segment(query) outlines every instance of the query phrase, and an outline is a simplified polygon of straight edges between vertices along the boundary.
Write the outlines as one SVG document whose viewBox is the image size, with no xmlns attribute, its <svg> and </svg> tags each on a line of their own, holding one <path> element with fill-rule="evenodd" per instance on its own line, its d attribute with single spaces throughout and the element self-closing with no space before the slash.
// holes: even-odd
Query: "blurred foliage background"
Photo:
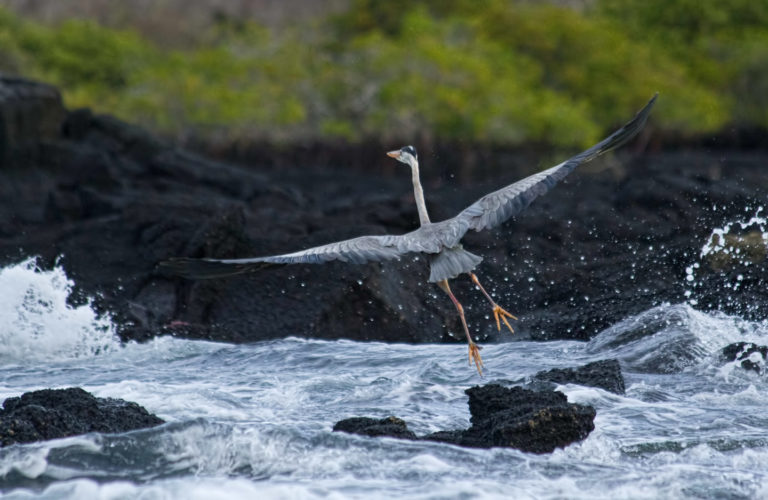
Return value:
<svg viewBox="0 0 768 500">
<path fill-rule="evenodd" d="M 731 129 L 768 129 L 768 0 L 600 0 L 543 2 L 504 0 L 387 0 L 286 1 L 281 9 L 265 11 L 265 2 L 170 1 L 86 2 L 87 13 L 70 6 L 79 2 L 47 2 L 58 6 L 53 13 L 36 2 L 0 0 L 0 71 L 41 79 L 62 87 L 68 107 L 87 107 L 144 125 L 180 140 L 191 136 L 226 142 L 257 140 L 276 143 L 458 141 L 507 146 L 536 143 L 566 147 L 587 146 L 637 111 L 656 90 L 662 94 L 653 122 L 655 131 L 685 138 Z"/>
</svg>

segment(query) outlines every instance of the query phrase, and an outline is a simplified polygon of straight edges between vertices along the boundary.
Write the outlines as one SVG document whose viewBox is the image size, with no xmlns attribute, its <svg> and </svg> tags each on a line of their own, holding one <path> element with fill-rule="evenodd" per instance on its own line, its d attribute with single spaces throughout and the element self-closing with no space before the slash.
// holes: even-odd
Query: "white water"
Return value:
<svg viewBox="0 0 768 500">
<path fill-rule="evenodd" d="M 716 360 L 716 350 L 739 339 L 768 344 L 768 324 L 703 313 L 685 305 L 663 305 L 612 326 L 590 342 L 520 342 L 484 346 L 487 376 L 483 381 L 467 365 L 464 345 L 399 345 L 291 339 L 246 345 L 234 345 L 161 338 L 147 344 L 120 346 L 108 321 L 98 319 L 87 305 L 72 309 L 65 303 L 71 285 L 61 271 L 38 272 L 30 261 L 0 271 L 0 399 L 42 388 L 80 386 L 100 397 L 118 397 L 137 402 L 169 422 L 158 428 L 117 435 L 90 435 L 0 449 L 0 491 L 5 498 L 199 499 L 332 498 L 670 498 L 687 497 L 768 498 L 768 378 Z M 571 401 L 596 406 L 596 428 L 586 440 L 545 456 L 506 449 L 464 449 L 444 444 L 367 438 L 330 432 L 334 421 L 351 416 L 400 416 L 418 434 L 470 425 L 464 388 L 496 379 L 521 380 L 543 369 L 578 365 L 611 356 L 621 359 L 628 392 L 623 396 L 574 385 L 561 386 Z"/>
<path fill-rule="evenodd" d="M 28 259 L 19 264 L 0 270 L 0 360 L 3 364 L 24 361 L 75 358 L 94 355 L 115 348 L 119 345 L 112 325 L 108 319 L 98 318 L 89 305 L 70 307 L 66 303 L 73 285 L 59 266 L 49 271 L 38 272 L 34 259 Z"/>
<path fill-rule="evenodd" d="M 718 256 L 731 260 L 741 268 L 748 268 L 755 265 L 764 265 L 764 262 L 754 262 L 756 256 L 749 253 L 759 253 L 758 248 L 761 244 L 768 252 L 768 219 L 761 215 L 765 207 L 759 206 L 751 217 L 726 223 L 721 227 L 713 229 L 707 241 L 703 244 L 697 261 L 686 267 L 686 282 L 689 288 L 685 293 L 688 303 L 695 307 L 698 303 L 694 291 L 700 286 L 698 272 L 708 259 Z M 743 274 L 737 274 L 734 279 L 723 278 L 721 286 L 734 292 L 734 302 L 738 302 L 738 293 L 744 278 Z M 742 236 L 751 234 L 758 236 L 762 243 L 753 241 L 746 246 Z M 740 304 L 749 308 L 755 304 Z M 744 210 L 748 212 L 752 209 L 748 207 Z M 755 248 L 749 249 L 749 245 L 754 245 Z"/>
</svg>

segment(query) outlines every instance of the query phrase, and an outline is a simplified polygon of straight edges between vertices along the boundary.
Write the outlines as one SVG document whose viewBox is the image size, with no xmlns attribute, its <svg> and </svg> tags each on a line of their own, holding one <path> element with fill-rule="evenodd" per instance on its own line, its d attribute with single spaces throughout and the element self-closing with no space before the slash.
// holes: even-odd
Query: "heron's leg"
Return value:
<svg viewBox="0 0 768 500">
<path fill-rule="evenodd" d="M 469 332 L 463 308 L 454 295 L 451 290 L 447 280 L 443 280 L 436 283 L 443 291 L 447 293 L 458 311 L 469 345 L 469 360 L 470 364 L 474 361 L 479 374 L 483 375 L 482 369 L 483 365 L 482 359 L 479 352 L 480 348 L 472 339 Z"/>
<path fill-rule="evenodd" d="M 507 319 L 508 317 L 517 320 L 518 318 L 505 310 L 498 305 L 485 290 L 474 273 L 468 272 L 473 282 L 480 290 L 490 302 L 492 307 L 498 330 L 501 330 L 501 319 L 513 334 L 514 331 Z"/>
</svg>

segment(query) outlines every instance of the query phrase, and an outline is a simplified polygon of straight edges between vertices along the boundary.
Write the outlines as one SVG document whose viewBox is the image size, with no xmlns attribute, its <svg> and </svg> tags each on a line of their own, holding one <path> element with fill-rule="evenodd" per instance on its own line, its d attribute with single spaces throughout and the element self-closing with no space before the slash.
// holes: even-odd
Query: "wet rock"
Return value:
<svg viewBox="0 0 768 500">
<path fill-rule="evenodd" d="M 476 386 L 465 391 L 469 397 L 469 405 L 472 427 L 462 430 L 440 431 L 423 436 L 418 439 L 443 442 L 468 447 L 486 448 L 495 447 L 510 447 L 534 453 L 548 453 L 577 441 L 585 439 L 594 428 L 595 409 L 589 406 L 568 403 L 565 395 L 556 391 L 533 391 L 518 387 L 507 388 L 494 384 Z M 388 436 L 410 439 L 417 439 L 403 421 L 394 417 L 380 420 L 363 417 L 357 417 L 338 422 L 333 429 L 371 436 Z"/>
<path fill-rule="evenodd" d="M 618 360 L 614 359 L 593 362 L 577 368 L 553 369 L 537 373 L 534 377 L 535 379 L 553 382 L 561 384 L 571 383 L 581 385 L 601 388 L 607 391 L 623 395 L 625 392 L 625 383 Z"/>
<path fill-rule="evenodd" d="M 26 443 L 59 438 L 92 432 L 117 433 L 159 425 L 165 422 L 137 404 L 119 399 L 107 398 L 98 398 L 79 388 L 49 389 L 25 393 L 21 396 L 6 399 L 0 412 L 0 446 L 6 446 L 17 443 Z"/>
<path fill-rule="evenodd" d="M 404 439 L 416 439 L 416 435 L 407 428 L 407 424 L 402 420 L 393 416 L 382 419 L 376 419 L 365 417 L 355 417 L 342 420 L 336 423 L 332 430 L 336 432 L 343 432 L 374 437 L 380 437 L 385 436 Z"/>
<path fill-rule="evenodd" d="M 589 406 L 568 403 L 565 395 L 557 391 L 538 392 L 518 387 L 507 388 L 493 383 L 483 386 L 476 386 L 465 391 L 469 397 L 469 405 L 472 427 L 460 433 L 441 433 L 425 436 L 425 439 L 443 441 L 466 446 L 481 447 L 504 446 L 536 453 L 548 453 L 559 447 L 564 447 L 572 443 L 585 439 L 594 428 L 595 409 Z M 450 440 L 457 437 L 457 441 Z"/>
<path fill-rule="evenodd" d="M 765 373 L 766 358 L 768 358 L 768 346 L 764 346 L 748 342 L 737 342 L 724 347 L 720 352 L 720 357 L 723 362 L 741 361 L 740 365 L 743 369 L 754 371 L 760 374 Z"/>
</svg>

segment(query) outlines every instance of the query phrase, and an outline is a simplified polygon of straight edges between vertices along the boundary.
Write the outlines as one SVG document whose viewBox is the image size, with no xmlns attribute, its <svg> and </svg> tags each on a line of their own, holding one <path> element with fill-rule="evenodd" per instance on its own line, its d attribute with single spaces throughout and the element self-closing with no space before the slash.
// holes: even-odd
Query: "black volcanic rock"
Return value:
<svg viewBox="0 0 768 500">
<path fill-rule="evenodd" d="M 170 257 L 234 258 L 280 253 L 365 234 L 398 234 L 418 227 L 409 174 L 384 155 L 382 145 L 370 145 L 366 151 L 350 145 L 350 159 L 369 158 L 363 171 L 302 164 L 280 170 L 232 165 L 199 156 L 169 145 L 136 126 L 85 110 L 67 111 L 53 86 L 0 76 L 0 267 L 35 254 L 44 268 L 59 261 L 75 284 L 74 303 L 92 299 L 98 310 L 112 313 L 124 339 L 146 339 L 162 332 L 185 337 L 239 342 L 296 336 L 408 342 L 442 342 L 463 338 L 461 325 L 452 304 L 427 281 L 427 259 L 405 258 L 400 262 L 287 266 L 239 277 L 196 282 L 160 275 L 155 264 Z M 686 268 L 700 260 L 700 251 L 713 229 L 756 208 L 768 193 L 764 153 L 739 154 L 690 152 L 636 155 L 628 145 L 611 157 L 580 168 L 523 213 L 494 231 L 467 234 L 464 247 L 484 257 L 477 275 L 502 306 L 521 317 L 514 325 L 519 337 L 587 339 L 614 323 L 663 302 L 679 303 L 694 298 L 702 309 L 719 309 L 749 318 L 765 317 L 768 304 L 768 266 L 722 260 L 702 261 L 693 286 L 686 282 Z M 451 145 L 438 146 L 422 154 L 427 203 L 435 221 L 451 217 L 480 196 L 542 168 L 535 155 L 500 150 L 482 155 L 486 181 L 452 178 L 466 167 Z M 486 318 L 488 304 L 467 279 L 460 277 L 451 285 L 466 309 L 473 336 L 483 340 L 505 339 Z M 739 278 L 739 294 L 732 294 L 735 278 Z"/>
<path fill-rule="evenodd" d="M 768 346 L 764 346 L 748 342 L 739 342 L 730 344 L 722 349 L 720 352 L 721 361 L 726 362 L 741 361 L 740 366 L 744 369 L 754 371 L 761 375 L 765 370 L 765 363 L 768 356 Z M 761 363 L 760 359 L 756 362 L 750 359 L 756 352 L 759 358 L 763 358 Z"/>
<path fill-rule="evenodd" d="M 568 403 L 565 395 L 556 391 L 533 391 L 518 387 L 507 388 L 494 384 L 469 388 L 466 392 L 469 397 L 469 405 L 472 426 L 464 430 L 440 431 L 417 438 L 408 428 L 404 421 L 393 416 L 380 420 L 364 417 L 358 417 L 342 420 L 335 425 L 333 430 L 371 436 L 388 436 L 407 439 L 418 439 L 442 442 L 468 447 L 486 448 L 495 447 L 510 447 L 534 453 L 549 453 L 560 447 L 585 439 L 594 428 L 595 409 L 589 406 Z"/>
<path fill-rule="evenodd" d="M 539 372 L 532 378 L 541 380 L 563 384 L 568 383 L 601 388 L 607 391 L 623 395 L 625 392 L 625 383 L 618 360 L 612 359 L 598 361 L 574 368 L 554 369 Z"/>
<path fill-rule="evenodd" d="M 59 438 L 92 432 L 117 433 L 159 425 L 165 422 L 135 403 L 113 398 L 98 398 L 79 388 L 69 388 L 56 390 L 48 389 L 25 393 L 21 396 L 6 399 L 0 412 L 0 446 L 6 446 L 17 443 L 26 443 Z"/>
<path fill-rule="evenodd" d="M 374 437 L 380 437 L 385 436 L 404 439 L 416 439 L 416 435 L 412 431 L 408 430 L 407 425 L 404 421 L 394 416 L 381 419 L 376 419 L 365 417 L 355 417 L 342 420 L 336 423 L 333 428 L 333 432 L 343 432 L 357 434 Z"/>
<path fill-rule="evenodd" d="M 564 447 L 572 443 L 585 439 L 594 428 L 595 409 L 589 406 L 568 403 L 565 395 L 556 391 L 533 391 L 519 387 L 508 388 L 494 384 L 473 387 L 467 390 L 472 427 L 464 431 L 432 434 L 424 437 L 424 439 L 448 442 L 464 446 L 481 447 L 500 446 L 511 447 L 534 453 L 548 453 L 559 447 Z"/>
<path fill-rule="evenodd" d="M 39 160 L 40 146 L 41 140 L 53 139 L 59 135 L 62 121 L 66 113 L 60 94 L 55 87 L 10 76 L 0 76 L 0 166 L 13 163 L 22 164 Z"/>
</svg>

